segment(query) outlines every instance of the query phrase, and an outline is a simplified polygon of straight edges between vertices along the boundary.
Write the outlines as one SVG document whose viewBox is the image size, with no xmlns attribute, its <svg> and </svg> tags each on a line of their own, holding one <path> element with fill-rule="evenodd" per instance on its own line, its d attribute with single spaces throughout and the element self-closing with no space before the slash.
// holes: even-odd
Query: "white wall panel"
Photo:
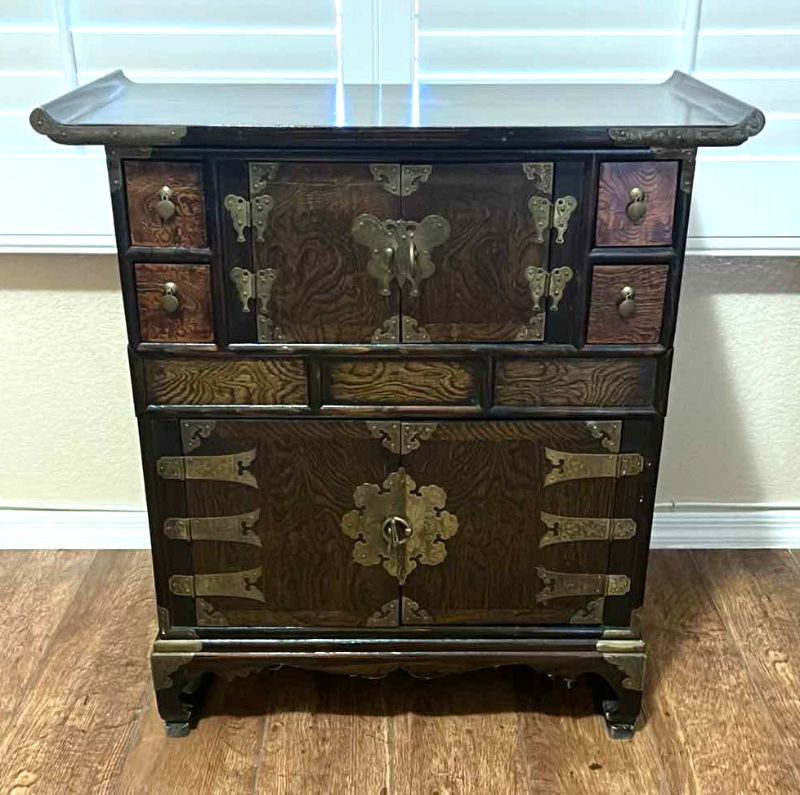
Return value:
<svg viewBox="0 0 800 795">
<path fill-rule="evenodd" d="M 740 74 L 749 70 L 760 71 L 800 70 L 800 29 L 792 33 L 776 31 L 774 35 L 764 32 L 745 35 L 735 31 L 730 35 L 711 35 L 701 30 L 698 40 L 696 70 L 729 70 Z"/>
<path fill-rule="evenodd" d="M 39 24 L 49 22 L 55 25 L 55 8 L 52 0 L 2 0 L 0 7 L 0 24 Z"/>
<path fill-rule="evenodd" d="M 800 24 L 800 6 L 797 0 L 741 0 L 703 0 L 702 5 L 701 23 L 704 29 L 715 28 L 729 29 L 736 27 L 779 26 L 796 27 Z"/>
<path fill-rule="evenodd" d="M 62 66 L 58 34 L 56 27 L 33 29 L 26 29 L 17 30 L 0 27 L 0 72 L 11 70 L 29 73 L 41 70 L 60 70 Z"/>
</svg>

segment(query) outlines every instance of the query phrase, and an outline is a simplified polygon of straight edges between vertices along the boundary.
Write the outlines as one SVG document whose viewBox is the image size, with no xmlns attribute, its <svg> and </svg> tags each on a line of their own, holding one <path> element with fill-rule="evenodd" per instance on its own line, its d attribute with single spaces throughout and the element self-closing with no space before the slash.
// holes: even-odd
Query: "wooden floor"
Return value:
<svg viewBox="0 0 800 795">
<path fill-rule="evenodd" d="M 524 669 L 503 669 L 421 683 L 399 674 L 377 682 L 288 670 L 212 685 L 206 715 L 190 738 L 166 740 L 155 709 L 146 659 L 155 628 L 149 554 L 137 552 L 0 552 L 0 793 L 326 793 L 639 793 L 800 793 L 800 555 L 785 551 L 653 552 L 643 626 L 651 658 L 646 685 L 646 722 L 632 742 L 611 742 L 591 708 L 588 689 L 580 683 L 570 690 Z"/>
</svg>

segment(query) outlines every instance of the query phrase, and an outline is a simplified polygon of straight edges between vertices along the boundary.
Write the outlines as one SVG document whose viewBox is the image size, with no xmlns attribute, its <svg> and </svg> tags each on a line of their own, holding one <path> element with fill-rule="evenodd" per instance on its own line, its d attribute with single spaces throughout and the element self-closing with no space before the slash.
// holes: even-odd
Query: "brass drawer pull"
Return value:
<svg viewBox="0 0 800 795">
<path fill-rule="evenodd" d="M 384 521 L 382 528 L 382 533 L 388 544 L 391 549 L 406 544 L 413 533 L 412 529 L 406 520 L 401 517 L 393 516 Z"/>
<path fill-rule="evenodd" d="M 162 221 L 166 222 L 172 219 L 176 211 L 176 207 L 172 199 L 173 192 L 169 187 L 165 185 L 159 191 L 158 195 L 159 199 L 156 206 L 156 211 Z"/>
<path fill-rule="evenodd" d="M 647 206 L 644 192 L 640 187 L 635 187 L 630 190 L 629 195 L 630 201 L 626 208 L 626 216 L 634 223 L 640 223 L 644 218 L 647 211 Z"/>
<path fill-rule="evenodd" d="M 166 281 L 163 286 L 163 293 L 160 300 L 162 309 L 167 313 L 171 314 L 177 311 L 180 306 L 180 301 L 177 292 L 177 285 L 171 281 Z"/>
<path fill-rule="evenodd" d="M 625 285 L 621 291 L 621 300 L 618 305 L 618 312 L 621 318 L 626 320 L 632 318 L 636 313 L 635 291 L 633 287 Z"/>
</svg>

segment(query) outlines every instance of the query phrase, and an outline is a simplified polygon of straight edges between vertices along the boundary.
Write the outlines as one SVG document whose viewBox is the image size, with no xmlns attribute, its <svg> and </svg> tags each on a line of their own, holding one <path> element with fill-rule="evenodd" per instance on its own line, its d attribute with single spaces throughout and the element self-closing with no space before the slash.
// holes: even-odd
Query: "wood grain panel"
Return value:
<svg viewBox="0 0 800 795">
<path fill-rule="evenodd" d="M 154 247 L 206 248 L 207 242 L 202 164 L 198 163 L 175 163 L 151 161 L 126 161 L 125 166 L 125 175 L 131 245 Z M 171 200 L 175 206 L 175 214 L 165 222 L 157 212 L 160 191 L 166 185 L 172 192 Z"/>
<path fill-rule="evenodd" d="M 399 359 L 384 360 L 366 360 L 326 363 L 327 394 L 324 402 L 339 404 L 376 405 L 472 405 L 477 404 L 477 387 L 474 367 L 461 362 Z"/>
<path fill-rule="evenodd" d="M 635 344 L 656 343 L 660 342 L 663 309 L 668 269 L 666 265 L 627 266 L 606 265 L 593 267 L 587 342 L 591 344 L 603 344 L 626 343 Z M 620 316 L 619 305 L 622 299 L 622 288 L 630 285 L 635 291 L 636 312 L 632 317 L 626 319 Z"/>
<path fill-rule="evenodd" d="M 654 359 L 593 358 L 589 359 L 568 358 L 564 359 L 512 359 L 498 361 L 495 371 L 495 404 L 502 406 L 570 406 L 593 407 L 620 406 L 645 406 L 653 404 L 657 364 Z"/>
<path fill-rule="evenodd" d="M 584 596 L 559 598 L 536 604 L 536 594 L 544 587 L 536 574 L 536 567 L 575 573 L 606 573 L 608 561 L 608 545 L 605 541 L 558 544 L 539 549 L 539 542 L 546 530 L 541 520 L 541 511 L 568 516 L 610 517 L 615 486 L 613 478 L 574 480 L 543 487 L 544 474 L 550 470 L 543 453 L 544 446 L 572 452 L 608 453 L 583 422 L 556 421 L 440 422 L 432 436 L 403 458 L 404 466 L 419 487 L 433 485 L 443 488 L 447 496 L 444 508 L 458 518 L 458 532 L 446 541 L 447 557 L 438 566 L 419 565 L 410 575 L 402 591 L 431 615 L 435 623 L 460 624 L 530 624 L 565 623 L 593 597 Z"/>
<path fill-rule="evenodd" d="M 440 215 L 450 223 L 450 239 L 431 251 L 436 273 L 421 283 L 419 296 L 414 298 L 406 288 L 403 295 L 403 311 L 416 319 L 434 342 L 511 341 L 531 317 L 532 303 L 525 271 L 528 266 L 546 267 L 549 236 L 546 232 L 544 244 L 537 244 L 528 200 L 535 195 L 551 198 L 551 187 L 528 179 L 521 162 L 496 164 L 435 164 L 428 180 L 420 184 L 416 192 L 403 198 L 403 218 L 417 222 L 432 214 Z M 575 212 L 568 234 L 577 235 L 577 216 Z"/>
<path fill-rule="evenodd" d="M 353 240 L 351 229 L 355 218 L 362 213 L 372 214 L 382 220 L 399 217 L 399 198 L 388 193 L 374 179 L 367 163 L 280 163 L 274 180 L 268 182 L 266 191 L 275 201 L 269 217 L 264 243 L 252 246 L 257 269 L 272 268 L 276 273 L 269 312 L 283 340 L 290 342 L 368 342 L 389 317 L 398 315 L 398 296 L 393 284 L 389 296 L 380 296 L 378 282 L 366 271 L 371 251 Z"/>
<path fill-rule="evenodd" d="M 135 268 L 141 339 L 146 342 L 171 342 L 178 343 L 199 342 L 214 342 L 209 266 L 136 263 Z M 165 282 L 175 282 L 179 306 L 175 312 L 167 313 L 161 305 Z"/>
<path fill-rule="evenodd" d="M 598 246 L 642 246 L 671 245 L 678 170 L 678 161 L 643 161 L 637 162 L 602 163 L 600 170 L 597 211 L 596 242 Z M 631 188 L 639 187 L 644 193 L 646 204 L 646 214 L 638 223 L 628 218 L 626 211 L 631 200 L 629 195 Z"/>
<path fill-rule="evenodd" d="M 298 359 L 263 360 L 259 359 L 235 360 L 227 359 L 168 358 L 143 360 L 146 385 L 146 399 L 151 404 L 250 405 L 306 405 L 308 400 L 305 363 Z"/>
<path fill-rule="evenodd" d="M 383 483 L 393 458 L 361 421 L 274 420 L 268 421 L 231 420 L 217 422 L 214 432 L 192 454 L 213 455 L 256 448 L 256 458 L 251 470 L 260 484 L 257 490 L 243 485 L 192 481 L 186 483 L 189 511 L 192 516 L 224 516 L 260 509 L 261 516 L 254 530 L 261 536 L 262 546 L 211 541 L 191 545 L 194 574 L 247 570 L 261 566 L 264 573 L 258 585 L 264 595 L 264 602 L 225 597 L 211 597 L 207 599 L 233 625 L 276 626 L 364 626 L 375 612 L 398 595 L 398 583 L 379 566 L 364 567 L 353 561 L 353 541 L 340 530 L 341 517 L 354 508 L 353 491 L 362 483 Z"/>
</svg>

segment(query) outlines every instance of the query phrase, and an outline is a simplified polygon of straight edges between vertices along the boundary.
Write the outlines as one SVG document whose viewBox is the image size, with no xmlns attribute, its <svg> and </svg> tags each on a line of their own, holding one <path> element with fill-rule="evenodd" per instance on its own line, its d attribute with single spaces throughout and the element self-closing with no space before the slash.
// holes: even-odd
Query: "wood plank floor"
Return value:
<svg viewBox="0 0 800 795">
<path fill-rule="evenodd" d="M 189 738 L 167 740 L 156 712 L 146 658 L 155 629 L 149 554 L 142 552 L 0 552 L 0 793 L 33 793 L 365 793 L 594 793 L 799 793 L 800 782 L 800 555 L 786 551 L 653 552 L 643 626 L 650 654 L 646 693 L 646 723 L 630 743 L 608 741 L 601 719 L 593 714 L 588 690 L 580 683 L 570 690 L 525 669 L 499 669 L 420 683 L 398 673 L 378 682 L 289 670 L 213 684 L 204 718 Z"/>
</svg>

